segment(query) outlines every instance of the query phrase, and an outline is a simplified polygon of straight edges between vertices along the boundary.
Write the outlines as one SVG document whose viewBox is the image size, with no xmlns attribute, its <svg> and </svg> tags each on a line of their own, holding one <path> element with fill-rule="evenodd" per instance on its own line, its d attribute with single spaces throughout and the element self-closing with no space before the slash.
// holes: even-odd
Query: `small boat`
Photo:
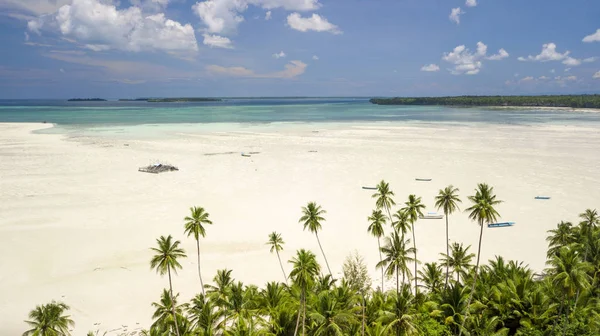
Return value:
<svg viewBox="0 0 600 336">
<path fill-rule="evenodd" d="M 251 157 L 251 155 L 249 154 L 241 153 L 241 156 L 246 157 Z"/>
<path fill-rule="evenodd" d="M 428 213 L 422 216 L 420 216 L 420 219 L 441 219 L 445 216 L 443 214 L 439 214 L 435 212 L 428 212 Z"/>
<path fill-rule="evenodd" d="M 552 198 L 549 196 L 536 196 L 535 199 L 538 200 L 548 200 Z"/>
<path fill-rule="evenodd" d="M 416 181 L 427 182 L 432 181 L 432 179 L 430 178 L 417 178 L 415 179 Z"/>
<path fill-rule="evenodd" d="M 488 224 L 489 229 L 490 228 L 505 227 L 510 227 L 516 224 L 514 223 L 516 222 L 502 222 L 498 223 L 492 223 Z"/>
<path fill-rule="evenodd" d="M 363 186 L 362 189 L 371 190 L 377 190 L 377 187 L 371 187 Z"/>
</svg>

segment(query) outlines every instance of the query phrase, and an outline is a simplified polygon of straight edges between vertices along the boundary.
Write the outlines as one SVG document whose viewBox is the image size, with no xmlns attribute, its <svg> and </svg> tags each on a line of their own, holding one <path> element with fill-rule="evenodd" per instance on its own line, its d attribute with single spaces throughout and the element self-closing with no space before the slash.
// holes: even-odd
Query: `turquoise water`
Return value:
<svg viewBox="0 0 600 336">
<path fill-rule="evenodd" d="M 44 121 L 66 127 L 91 127 L 172 124 L 208 124 L 223 123 L 256 124 L 306 122 L 315 123 L 364 122 L 383 121 L 436 123 L 475 123 L 528 125 L 542 123 L 600 125 L 600 113 L 554 110 L 462 108 L 454 108 L 431 106 L 381 106 L 370 104 L 366 98 L 309 98 L 305 99 L 227 99 L 221 102 L 189 103 L 109 102 L 70 102 L 55 100 L 0 100 L 0 122 L 40 122 Z"/>
</svg>

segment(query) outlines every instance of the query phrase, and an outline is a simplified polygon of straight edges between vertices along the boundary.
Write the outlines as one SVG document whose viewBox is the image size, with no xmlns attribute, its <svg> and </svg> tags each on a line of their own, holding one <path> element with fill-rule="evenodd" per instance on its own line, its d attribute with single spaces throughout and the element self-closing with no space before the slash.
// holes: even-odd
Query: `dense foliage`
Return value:
<svg viewBox="0 0 600 336">
<path fill-rule="evenodd" d="M 582 108 L 600 108 L 600 95 L 547 95 L 545 96 L 466 96 L 444 97 L 406 97 L 384 98 L 374 98 L 370 100 L 371 103 L 381 105 L 435 105 L 458 106 L 506 106 L 529 107 L 559 107 Z"/>
<path fill-rule="evenodd" d="M 122 334 L 160 336 L 259 335 L 282 336 L 303 335 L 326 336 L 449 335 L 494 336 L 600 335 L 600 218 L 596 210 L 587 210 L 579 216 L 579 223 L 562 222 L 548 232 L 547 268 L 539 275 L 519 261 L 508 261 L 498 256 L 480 266 L 479 251 L 471 251 L 471 247 L 455 241 L 440 247 L 440 262 L 425 263 L 415 272 L 413 266 L 418 264 L 414 233 L 414 226 L 420 218 L 420 198 L 413 195 L 397 210 L 389 184 L 382 181 L 374 195 L 376 208 L 365 223 L 365 230 L 378 240 L 378 250 L 364 253 L 381 253 L 378 265 L 386 276 L 388 292 L 378 285 L 373 288 L 367 267 L 358 253 L 350 254 L 343 265 L 343 278 L 334 280 L 327 266 L 323 268 L 312 251 L 300 249 L 286 266 L 273 258 L 273 267 L 280 267 L 283 273 L 280 281 L 271 281 L 260 288 L 237 281 L 232 270 L 221 269 L 190 302 L 181 302 L 172 285 L 172 278 L 181 266 L 180 261 L 187 256 L 171 236 L 160 237 L 152 249 L 151 267 L 161 275 L 168 275 L 169 285 L 152 304 L 155 310 L 152 324 L 148 330 Z M 70 308 L 61 302 L 39 306 L 30 313 L 27 323 L 32 328 L 23 335 L 55 336 L 69 335 L 68 327 L 74 324 L 65 313 Z M 494 206 L 501 202 L 496 196 L 493 187 L 480 183 L 472 196 L 467 197 L 469 217 L 478 225 L 481 247 L 484 228 L 500 216 Z M 206 235 L 205 225 L 212 224 L 206 211 L 199 207 L 193 207 L 185 218 L 183 228 L 187 236 L 196 240 L 200 281 L 200 239 Z M 312 201 L 301 209 L 300 223 L 318 238 L 318 232 L 325 223 L 325 210 Z M 457 211 L 460 200 L 457 188 L 450 186 L 441 190 L 436 199 L 436 206 L 448 216 Z M 280 234 L 273 232 L 267 238 L 266 247 L 278 255 L 285 243 Z M 87 335 L 103 335 L 98 330 Z"/>
</svg>

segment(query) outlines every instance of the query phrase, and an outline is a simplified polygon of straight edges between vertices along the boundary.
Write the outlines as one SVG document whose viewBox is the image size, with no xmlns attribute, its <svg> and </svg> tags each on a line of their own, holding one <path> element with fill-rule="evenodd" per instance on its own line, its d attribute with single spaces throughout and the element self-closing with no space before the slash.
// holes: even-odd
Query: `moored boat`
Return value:
<svg viewBox="0 0 600 336">
<path fill-rule="evenodd" d="M 416 181 L 427 182 L 432 181 L 432 179 L 430 178 L 415 178 Z"/>
<path fill-rule="evenodd" d="M 510 227 L 515 225 L 515 222 L 500 222 L 498 223 L 492 223 L 488 224 L 489 229 L 490 228 L 505 227 Z"/>
<path fill-rule="evenodd" d="M 549 196 L 536 196 L 535 199 L 538 200 L 548 200 L 552 198 Z"/>
<path fill-rule="evenodd" d="M 429 213 L 422 215 L 424 216 L 420 216 L 420 219 L 441 219 L 445 216 L 443 214 L 439 214 L 435 212 L 427 212 Z"/>
<path fill-rule="evenodd" d="M 362 189 L 371 190 L 377 190 L 377 187 L 373 187 L 363 186 Z"/>
</svg>

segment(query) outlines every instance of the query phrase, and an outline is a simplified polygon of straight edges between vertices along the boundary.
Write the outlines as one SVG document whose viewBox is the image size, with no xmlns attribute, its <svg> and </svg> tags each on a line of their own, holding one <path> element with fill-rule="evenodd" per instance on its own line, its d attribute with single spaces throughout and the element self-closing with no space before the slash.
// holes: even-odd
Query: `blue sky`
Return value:
<svg viewBox="0 0 600 336">
<path fill-rule="evenodd" d="M 0 98 L 138 97 L 143 96 L 408 96 L 488 94 L 600 93 L 600 0 L 230 0 L 0 0 Z"/>
</svg>

